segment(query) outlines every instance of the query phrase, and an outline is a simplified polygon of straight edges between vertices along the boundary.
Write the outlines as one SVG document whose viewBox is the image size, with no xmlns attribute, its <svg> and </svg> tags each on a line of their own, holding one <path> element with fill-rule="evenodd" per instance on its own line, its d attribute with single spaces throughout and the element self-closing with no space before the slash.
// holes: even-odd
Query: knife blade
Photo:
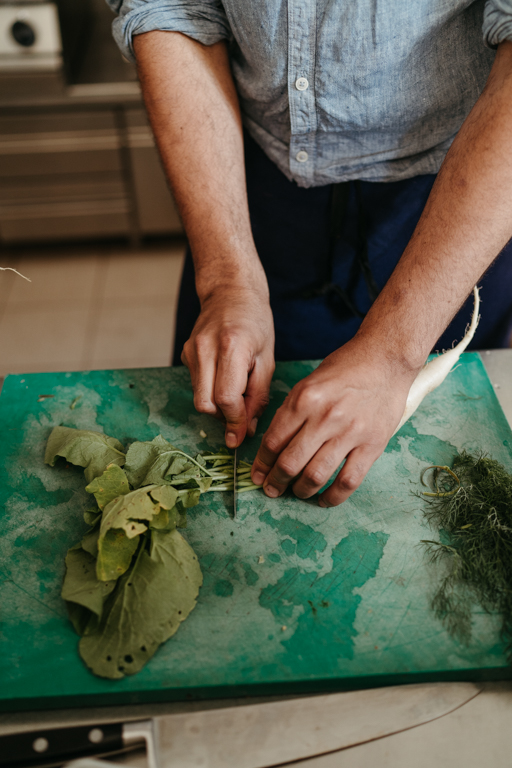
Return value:
<svg viewBox="0 0 512 768">
<path fill-rule="evenodd" d="M 234 465 L 233 480 L 234 484 L 233 497 L 233 519 L 236 519 L 237 515 L 238 500 L 237 475 L 237 460 L 238 462 L 237 454 L 238 448 L 235 448 L 234 453 Z"/>
<path fill-rule="evenodd" d="M 55 766 L 83 756 L 99 756 L 146 743 L 149 768 L 166 768 L 172 764 L 183 768 L 265 768 L 339 750 L 396 733 L 431 721 L 453 711 L 480 693 L 481 687 L 472 683 L 434 683 L 391 687 L 315 696 L 257 704 L 251 704 L 170 715 L 159 715 L 150 720 L 118 724 L 103 724 L 43 730 L 0 737 L 0 767 L 27 768 L 31 766 Z"/>
</svg>

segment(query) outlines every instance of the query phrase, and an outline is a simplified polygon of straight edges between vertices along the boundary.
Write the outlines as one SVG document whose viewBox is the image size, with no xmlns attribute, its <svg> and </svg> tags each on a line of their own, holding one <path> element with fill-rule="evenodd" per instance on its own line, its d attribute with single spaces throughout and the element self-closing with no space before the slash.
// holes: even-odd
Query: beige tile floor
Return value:
<svg viewBox="0 0 512 768">
<path fill-rule="evenodd" d="M 182 269 L 185 244 L 181 239 L 141 246 L 137 251 L 121 244 L 57 246 L 0 251 L 0 267 L 13 267 L 32 280 L 31 284 L 11 272 L 0 271 L 0 376 L 12 373 L 162 366 L 168 365 L 171 357 L 178 287 Z"/>
</svg>

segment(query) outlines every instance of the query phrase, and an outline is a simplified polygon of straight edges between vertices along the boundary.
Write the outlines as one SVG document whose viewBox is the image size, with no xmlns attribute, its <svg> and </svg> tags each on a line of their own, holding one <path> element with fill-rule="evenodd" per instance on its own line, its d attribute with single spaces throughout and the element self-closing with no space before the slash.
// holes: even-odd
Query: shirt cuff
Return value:
<svg viewBox="0 0 512 768">
<path fill-rule="evenodd" d="M 231 31 L 220 0 L 204 0 L 198 3 L 191 0 L 107 0 L 108 5 L 119 15 L 113 22 L 113 36 L 123 55 L 130 61 L 135 61 L 132 43 L 132 36 L 155 30 L 180 32 L 205 45 L 212 45 L 224 39 L 230 39 Z"/>
<path fill-rule="evenodd" d="M 495 48 L 502 42 L 506 40 L 512 40 L 512 0 L 487 0 L 484 9 L 483 31 L 484 41 L 488 47 Z"/>
</svg>

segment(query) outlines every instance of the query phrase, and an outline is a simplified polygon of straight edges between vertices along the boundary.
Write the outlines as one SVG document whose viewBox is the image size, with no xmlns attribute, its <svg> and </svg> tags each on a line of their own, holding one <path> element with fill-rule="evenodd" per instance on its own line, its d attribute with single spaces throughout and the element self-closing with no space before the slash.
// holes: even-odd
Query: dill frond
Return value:
<svg viewBox="0 0 512 768">
<path fill-rule="evenodd" d="M 499 612 L 502 617 L 502 635 L 506 645 L 509 663 L 512 663 L 512 477 L 500 463 L 485 455 L 472 455 L 464 451 L 456 457 L 451 468 L 441 467 L 434 468 L 434 493 L 427 494 L 425 514 L 430 524 L 442 529 L 448 535 L 449 543 L 424 540 L 428 555 L 433 562 L 448 558 L 449 570 L 439 586 L 432 600 L 432 608 L 453 636 L 465 642 L 471 638 L 471 604 L 476 599 L 487 612 Z M 440 486 L 441 479 L 445 483 L 450 474 L 455 476 L 450 489 Z"/>
</svg>

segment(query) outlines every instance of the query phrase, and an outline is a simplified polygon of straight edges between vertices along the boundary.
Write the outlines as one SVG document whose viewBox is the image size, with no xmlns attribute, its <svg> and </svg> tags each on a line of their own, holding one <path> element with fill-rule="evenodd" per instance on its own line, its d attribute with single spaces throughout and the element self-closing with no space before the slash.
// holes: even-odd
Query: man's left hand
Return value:
<svg viewBox="0 0 512 768">
<path fill-rule="evenodd" d="M 258 484 L 264 483 L 264 492 L 270 497 L 280 496 L 291 483 L 297 497 L 308 499 L 322 488 L 345 459 L 345 463 L 334 482 L 319 498 L 320 506 L 328 507 L 341 504 L 357 489 L 374 462 L 384 450 L 403 414 L 408 393 L 417 372 L 403 370 L 400 365 L 389 360 L 376 358 L 356 337 L 324 360 L 316 370 L 293 388 L 276 414 L 263 439 L 252 468 L 252 480 Z"/>
</svg>

